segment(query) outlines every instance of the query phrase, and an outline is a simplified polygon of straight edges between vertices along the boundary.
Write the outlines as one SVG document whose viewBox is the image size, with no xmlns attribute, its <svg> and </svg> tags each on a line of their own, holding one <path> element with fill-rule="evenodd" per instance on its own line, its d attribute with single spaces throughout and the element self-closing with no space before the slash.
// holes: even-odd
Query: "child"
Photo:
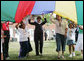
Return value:
<svg viewBox="0 0 84 61">
<path fill-rule="evenodd" d="M 68 41 L 67 41 L 67 44 L 69 46 L 69 53 L 70 53 L 70 56 L 69 57 L 75 56 L 75 52 L 74 52 L 75 51 L 75 45 L 76 43 L 75 43 L 75 29 L 72 23 L 69 24 L 69 29 L 68 29 L 68 33 L 67 33 L 68 35 L 67 35 L 67 39 Z M 72 48 L 72 50 L 71 49 Z M 73 51 L 73 52 L 72 52 Z"/>
<path fill-rule="evenodd" d="M 28 39 L 28 35 L 27 28 L 23 22 L 22 20 L 19 27 L 18 26 L 19 24 L 16 25 L 16 29 L 17 29 L 19 33 L 19 37 L 20 41 L 19 40 L 20 44 L 20 51 L 19 58 L 23 58 L 23 57 L 27 56 L 27 52 L 29 54 L 30 51 L 29 50 Z"/>
<path fill-rule="evenodd" d="M 81 51 L 81 56 L 83 56 L 83 34 L 79 34 L 78 40 L 76 44 L 75 51 Z M 83 26 L 79 26 L 79 29 L 83 30 Z"/>
</svg>

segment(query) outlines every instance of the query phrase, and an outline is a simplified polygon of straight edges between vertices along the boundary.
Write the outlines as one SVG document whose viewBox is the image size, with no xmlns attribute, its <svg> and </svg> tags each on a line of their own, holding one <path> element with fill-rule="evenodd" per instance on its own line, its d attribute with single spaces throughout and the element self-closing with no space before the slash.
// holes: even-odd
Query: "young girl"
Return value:
<svg viewBox="0 0 84 61">
<path fill-rule="evenodd" d="M 75 51 L 81 51 L 81 56 L 83 56 L 83 34 L 80 33 L 78 39 L 77 43 L 76 44 Z M 83 26 L 79 26 L 79 29 L 83 30 Z"/>
<path fill-rule="evenodd" d="M 75 51 L 74 53 L 75 49 L 75 43 L 76 45 L 75 40 L 75 29 L 72 23 L 71 24 L 70 22 L 69 27 L 67 35 L 68 33 L 67 38 L 68 42 L 67 40 L 67 45 L 69 46 L 69 50 L 70 56 L 69 57 L 75 56 Z"/>
<path fill-rule="evenodd" d="M 29 54 L 30 51 L 29 50 L 28 39 L 28 35 L 27 28 L 23 22 L 22 20 L 19 27 L 18 25 L 20 24 L 17 24 L 16 27 L 17 31 L 18 29 L 19 34 L 19 38 L 20 42 L 19 40 L 20 44 L 20 51 L 19 58 L 22 58 L 26 56 L 28 52 Z"/>
</svg>

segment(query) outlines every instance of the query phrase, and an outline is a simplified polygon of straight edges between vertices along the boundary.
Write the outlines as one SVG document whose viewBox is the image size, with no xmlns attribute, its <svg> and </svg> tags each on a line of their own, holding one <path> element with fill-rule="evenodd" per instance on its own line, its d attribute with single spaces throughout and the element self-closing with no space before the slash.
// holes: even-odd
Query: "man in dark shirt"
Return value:
<svg viewBox="0 0 84 61">
<path fill-rule="evenodd" d="M 36 56 L 39 55 L 39 43 L 40 45 L 40 54 L 42 55 L 43 42 L 43 31 L 42 27 L 47 21 L 45 17 L 44 19 L 45 21 L 41 23 L 41 17 L 39 15 L 37 18 L 37 22 L 31 22 L 31 17 L 29 20 L 29 24 L 34 25 L 35 25 L 34 35 L 34 39 L 36 52 Z M 43 15 L 43 17 L 44 17 L 44 16 Z"/>
</svg>

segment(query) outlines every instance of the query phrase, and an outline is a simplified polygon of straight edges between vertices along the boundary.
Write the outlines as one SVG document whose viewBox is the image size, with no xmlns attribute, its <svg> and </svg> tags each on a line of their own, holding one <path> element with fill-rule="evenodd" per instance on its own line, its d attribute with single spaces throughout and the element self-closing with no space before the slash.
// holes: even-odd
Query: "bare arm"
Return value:
<svg viewBox="0 0 84 61">
<path fill-rule="evenodd" d="M 80 29 L 83 30 L 83 26 L 79 26 Z"/>
<path fill-rule="evenodd" d="M 67 27 L 65 30 L 65 37 L 67 37 L 67 33 L 68 29 Z"/>
<path fill-rule="evenodd" d="M 13 25 L 14 23 L 8 21 L 8 25 Z"/>
<path fill-rule="evenodd" d="M 2 34 L 1 39 L 4 39 L 6 37 L 2 31 L 1 34 L 1 36 Z"/>
<path fill-rule="evenodd" d="M 1 39 L 3 39 L 7 36 L 3 35 L 2 34 Z"/>
<path fill-rule="evenodd" d="M 65 37 L 67 37 L 68 26 L 68 22 L 66 20 L 66 24 L 65 33 Z"/>
<path fill-rule="evenodd" d="M 51 22 L 55 24 L 56 24 L 56 23 L 52 17 L 53 14 L 51 14 L 50 17 Z"/>
<path fill-rule="evenodd" d="M 13 25 L 15 23 L 9 23 L 9 25 Z"/>
<path fill-rule="evenodd" d="M 17 30 L 18 28 L 19 23 L 15 26 L 16 28 Z"/>
</svg>

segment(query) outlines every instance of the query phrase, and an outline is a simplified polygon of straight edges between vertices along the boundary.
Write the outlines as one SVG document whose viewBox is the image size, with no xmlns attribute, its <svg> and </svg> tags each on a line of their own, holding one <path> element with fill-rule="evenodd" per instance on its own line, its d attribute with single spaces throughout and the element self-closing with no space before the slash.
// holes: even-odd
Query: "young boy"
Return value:
<svg viewBox="0 0 84 61">
<path fill-rule="evenodd" d="M 22 21 L 21 20 L 20 25 L 18 24 L 17 23 L 16 28 L 19 34 L 19 38 L 20 40 L 19 41 L 20 45 L 20 49 L 19 58 L 23 58 L 27 56 L 27 54 L 29 54 L 30 50 L 29 52 L 29 47 L 28 43 L 29 45 L 28 40 L 28 35 L 27 28 L 24 22 Z"/>
</svg>

